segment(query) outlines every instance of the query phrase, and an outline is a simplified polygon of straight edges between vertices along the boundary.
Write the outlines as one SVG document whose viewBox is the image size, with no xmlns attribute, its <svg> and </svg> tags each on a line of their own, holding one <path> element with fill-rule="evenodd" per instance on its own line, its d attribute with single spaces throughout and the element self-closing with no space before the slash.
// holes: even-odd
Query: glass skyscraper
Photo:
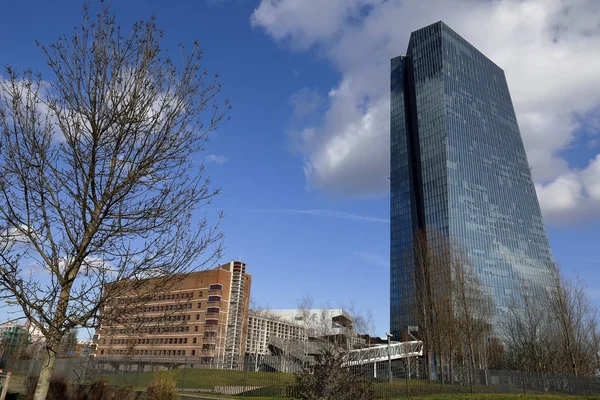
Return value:
<svg viewBox="0 0 600 400">
<path fill-rule="evenodd" d="M 496 317 L 508 309 L 515 294 L 522 290 L 523 284 L 535 291 L 551 284 L 553 261 L 541 213 L 507 83 L 504 71 L 441 21 L 412 33 L 406 55 L 391 59 L 391 331 L 397 339 L 412 324 L 411 311 L 415 291 L 413 254 L 415 233 L 421 231 L 443 236 L 468 256 L 485 290 L 495 302 Z"/>
</svg>

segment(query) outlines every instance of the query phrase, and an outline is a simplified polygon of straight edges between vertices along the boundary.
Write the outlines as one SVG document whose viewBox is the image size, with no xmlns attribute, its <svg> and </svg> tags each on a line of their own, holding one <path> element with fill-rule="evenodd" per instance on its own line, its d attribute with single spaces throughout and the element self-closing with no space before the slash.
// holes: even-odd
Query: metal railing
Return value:
<svg viewBox="0 0 600 400">
<path fill-rule="evenodd" d="M 146 389 L 158 372 L 170 370 L 178 389 L 184 393 L 220 394 L 232 396 L 294 398 L 296 375 L 310 372 L 315 364 L 306 366 L 306 370 L 294 360 L 273 356 L 247 356 L 232 364 L 229 360 L 217 362 L 205 362 L 199 357 L 135 357 L 115 358 L 88 357 L 57 359 L 54 373 L 72 384 L 88 384 L 102 380 L 115 387 Z M 404 357 L 393 360 L 390 367 L 387 360 L 353 365 L 348 367 L 355 377 L 371 385 L 377 399 L 405 398 L 448 393 L 558 393 L 586 395 L 600 395 L 600 378 L 529 373 L 514 371 L 480 370 L 473 374 L 465 367 L 455 366 L 451 377 L 447 370 L 437 376 L 444 376 L 444 382 L 427 380 L 425 360 L 421 357 Z M 27 376 L 37 376 L 41 368 L 41 360 L 4 360 L 4 370 L 12 369 L 14 376 L 23 381 Z M 408 348 L 403 354 L 419 351 Z"/>
<path fill-rule="evenodd" d="M 399 342 L 388 345 L 379 345 L 362 349 L 351 350 L 348 354 L 348 358 L 347 365 L 351 366 L 375 363 L 381 361 L 385 361 L 389 359 L 394 360 L 412 357 L 419 357 L 423 355 L 423 343 L 420 341 L 413 341 L 409 342 Z"/>
</svg>

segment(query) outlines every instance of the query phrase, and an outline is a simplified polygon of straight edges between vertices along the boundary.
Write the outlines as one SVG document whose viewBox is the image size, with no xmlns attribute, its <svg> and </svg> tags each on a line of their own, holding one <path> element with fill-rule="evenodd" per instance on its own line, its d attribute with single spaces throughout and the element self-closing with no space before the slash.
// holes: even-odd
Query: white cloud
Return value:
<svg viewBox="0 0 600 400">
<path fill-rule="evenodd" d="M 389 223 L 389 219 L 355 214 L 337 211 L 321 210 L 317 209 L 301 210 L 291 209 L 289 210 L 277 210 L 279 211 L 298 214 L 304 214 L 311 215 L 345 219 L 349 220 L 366 222 L 385 223 Z"/>
<path fill-rule="evenodd" d="M 367 263 L 378 267 L 389 268 L 390 264 L 389 259 L 381 256 L 381 255 L 368 252 L 364 251 L 355 252 L 355 255 L 362 258 Z"/>
<path fill-rule="evenodd" d="M 319 108 L 323 105 L 324 99 L 316 89 L 308 88 L 302 88 L 290 96 L 290 104 L 293 108 L 293 116 L 299 119 L 303 119 L 312 115 L 319 110 Z"/>
<path fill-rule="evenodd" d="M 561 174 L 548 184 L 545 185 L 537 184 L 536 187 L 540 203 L 546 217 L 554 221 L 569 222 L 573 222 L 573 218 L 577 219 L 589 216 L 596 216 L 600 215 L 600 155 L 597 155 L 584 170 L 574 170 Z"/>
<path fill-rule="evenodd" d="M 584 129 L 589 136 L 598 126 L 587 117 L 597 115 L 600 108 L 600 77 L 597 71 L 600 64 L 600 3 L 596 0 L 500 0 L 496 1 L 462 0 L 399 1 L 351 0 L 263 0 L 251 16 L 251 25 L 263 28 L 274 40 L 290 42 L 295 48 L 317 47 L 342 75 L 340 81 L 329 93 L 327 110 L 322 123 L 306 125 L 301 130 L 302 150 L 306 160 L 304 168 L 309 187 L 346 194 L 380 195 L 388 192 L 389 150 L 389 58 L 405 53 L 411 32 L 442 19 L 505 70 L 530 163 L 545 216 L 550 219 L 567 215 L 587 215 L 600 203 L 597 193 L 596 159 L 581 171 L 571 168 L 560 152 L 575 143 L 576 135 Z"/>
<path fill-rule="evenodd" d="M 216 155 L 210 154 L 212 155 L 207 155 L 205 158 L 206 162 L 211 162 L 219 164 L 222 164 L 228 161 L 226 157 L 222 155 Z"/>
<path fill-rule="evenodd" d="M 389 224 L 389 219 L 377 217 L 361 215 L 339 211 L 316 209 L 238 209 L 238 210 L 254 212 L 276 213 L 295 214 L 300 214 L 332 218 L 337 218 L 361 222 L 382 223 Z"/>
<path fill-rule="evenodd" d="M 351 16 L 358 16 L 361 7 L 366 2 L 362 0 L 329 0 L 325 1 L 287 0 L 262 0 L 259 6 L 251 16 L 251 26 L 261 26 L 273 37 L 278 40 L 289 39 L 298 47 L 307 47 L 318 41 L 334 36 Z"/>
</svg>

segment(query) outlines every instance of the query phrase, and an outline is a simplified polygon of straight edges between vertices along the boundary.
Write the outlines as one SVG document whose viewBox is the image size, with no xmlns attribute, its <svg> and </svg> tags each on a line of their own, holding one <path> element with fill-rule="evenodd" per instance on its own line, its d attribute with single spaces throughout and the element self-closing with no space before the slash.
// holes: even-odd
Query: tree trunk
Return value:
<svg viewBox="0 0 600 400">
<path fill-rule="evenodd" d="M 453 385 L 454 383 L 454 359 L 453 350 L 452 347 L 450 351 L 449 362 L 449 375 L 450 384 Z"/>
<path fill-rule="evenodd" d="M 49 338 L 48 337 L 47 342 L 46 350 L 42 362 L 42 367 L 36 388 L 33 400 L 45 400 L 49 389 L 50 382 L 53 372 L 56 359 L 56 341 Z"/>
<path fill-rule="evenodd" d="M 469 332 L 469 350 L 470 372 L 470 392 L 473 393 L 473 385 L 475 377 L 475 364 L 473 346 L 473 341 L 471 333 Z"/>
<path fill-rule="evenodd" d="M 428 383 L 431 383 L 432 379 L 432 374 L 431 357 L 431 353 L 429 349 L 427 349 L 426 352 L 426 365 L 427 373 Z"/>
</svg>

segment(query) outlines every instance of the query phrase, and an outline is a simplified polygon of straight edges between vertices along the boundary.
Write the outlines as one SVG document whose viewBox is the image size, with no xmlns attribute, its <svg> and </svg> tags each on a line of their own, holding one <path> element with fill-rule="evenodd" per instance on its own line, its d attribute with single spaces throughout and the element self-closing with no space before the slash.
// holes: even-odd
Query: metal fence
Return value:
<svg viewBox="0 0 600 400">
<path fill-rule="evenodd" d="M 112 387 L 146 388 L 158 371 L 171 371 L 179 389 L 183 392 L 252 397 L 281 397 L 294 398 L 295 375 L 302 373 L 302 366 L 282 357 L 249 357 L 234 363 L 205 363 L 199 358 L 192 357 L 170 358 L 116 358 L 84 357 L 80 358 L 57 359 L 54 374 L 61 375 L 70 382 L 76 384 L 85 384 L 105 379 Z M 373 364 L 347 367 L 358 377 L 370 383 L 378 399 L 407 398 L 433 394 L 456 393 L 562 393 L 596 395 L 600 394 L 600 379 L 593 377 L 580 377 L 491 370 L 481 370 L 471 375 L 467 369 L 454 368 L 452 380 L 448 373 L 444 374 L 444 382 L 427 380 L 425 372 L 425 363 L 421 357 L 408 360 L 395 360 L 390 364 L 386 361 Z M 13 374 L 22 377 L 39 375 L 41 360 L 4 360 L 4 370 L 12 369 Z"/>
</svg>

